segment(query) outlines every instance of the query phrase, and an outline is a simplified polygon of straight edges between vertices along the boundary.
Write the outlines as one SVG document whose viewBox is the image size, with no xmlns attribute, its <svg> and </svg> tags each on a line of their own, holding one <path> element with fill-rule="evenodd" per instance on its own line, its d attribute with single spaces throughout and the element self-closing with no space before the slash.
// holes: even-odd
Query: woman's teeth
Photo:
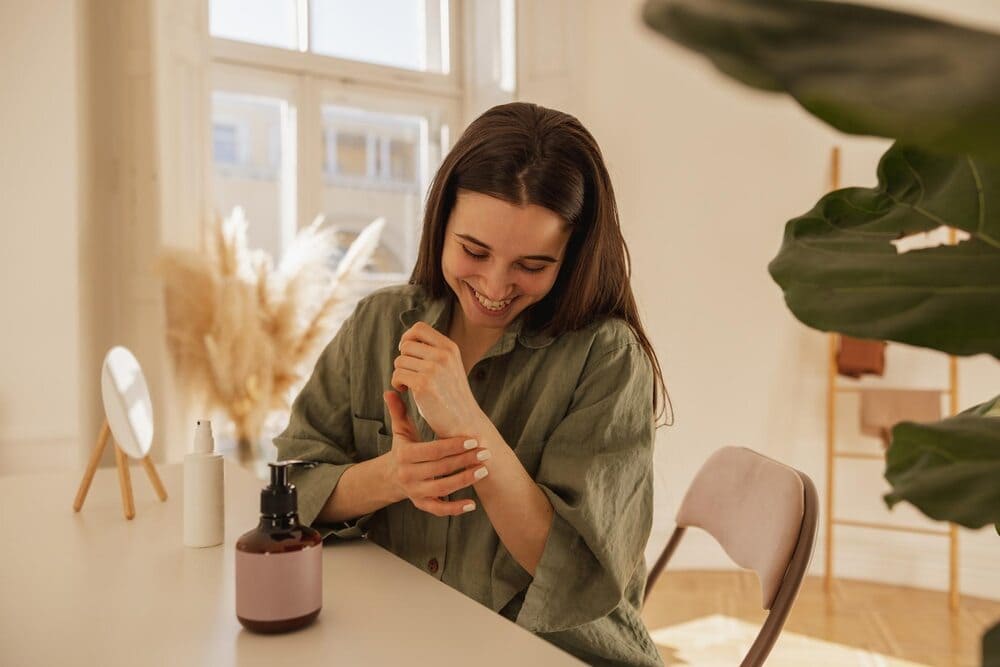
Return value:
<svg viewBox="0 0 1000 667">
<path fill-rule="evenodd" d="M 474 289 L 472 290 L 480 303 L 489 310 L 502 310 L 514 299 L 508 299 L 504 301 L 496 301 L 488 299 L 484 297 Z"/>
</svg>

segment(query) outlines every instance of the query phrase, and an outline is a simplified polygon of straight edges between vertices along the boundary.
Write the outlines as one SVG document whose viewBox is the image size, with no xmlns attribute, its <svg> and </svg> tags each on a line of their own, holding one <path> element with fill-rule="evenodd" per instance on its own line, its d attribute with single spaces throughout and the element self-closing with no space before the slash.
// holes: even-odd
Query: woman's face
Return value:
<svg viewBox="0 0 1000 667">
<path fill-rule="evenodd" d="M 457 296 L 467 325 L 473 328 L 504 328 L 523 311 L 546 296 L 554 284 L 562 263 L 570 233 L 569 225 L 553 211 L 536 205 L 518 206 L 487 195 L 459 189 L 446 229 L 441 262 L 445 280 Z"/>
</svg>

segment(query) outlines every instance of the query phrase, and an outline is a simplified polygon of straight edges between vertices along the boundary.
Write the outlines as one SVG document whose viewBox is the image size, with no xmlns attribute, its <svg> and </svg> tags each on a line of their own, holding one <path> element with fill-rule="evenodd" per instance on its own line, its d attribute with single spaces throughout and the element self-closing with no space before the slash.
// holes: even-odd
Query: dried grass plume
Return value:
<svg viewBox="0 0 1000 667">
<path fill-rule="evenodd" d="M 178 385 L 192 408 L 224 411 L 232 421 L 239 444 L 239 460 L 248 465 L 257 459 L 256 443 L 267 416 L 277 410 L 287 411 L 297 390 L 324 343 L 332 336 L 331 316 L 342 297 L 340 287 L 365 266 L 377 244 L 384 220 L 373 222 L 358 239 L 334 271 L 329 263 L 336 246 L 334 230 L 322 227 L 322 216 L 299 232 L 275 269 L 267 252 L 247 249 L 247 221 L 241 208 L 236 208 L 228 218 L 217 217 L 206 235 L 203 252 L 168 248 L 159 255 L 155 268 L 164 281 L 167 327 L 167 343 Z"/>
</svg>

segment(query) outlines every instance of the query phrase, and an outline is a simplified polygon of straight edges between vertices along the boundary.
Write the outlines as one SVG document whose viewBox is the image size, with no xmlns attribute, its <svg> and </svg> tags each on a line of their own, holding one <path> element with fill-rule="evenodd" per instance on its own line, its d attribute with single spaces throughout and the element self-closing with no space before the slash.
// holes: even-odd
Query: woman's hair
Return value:
<svg viewBox="0 0 1000 667">
<path fill-rule="evenodd" d="M 442 162 L 428 192 L 418 258 L 409 283 L 422 286 L 435 298 L 449 294 L 441 266 L 445 230 L 459 189 L 477 192 L 517 205 L 537 205 L 555 212 L 572 227 L 562 267 L 549 294 L 525 312 L 528 325 L 556 336 L 608 317 L 620 317 L 631 327 L 654 369 L 653 407 L 658 419 L 669 401 L 658 358 L 641 323 L 630 284 L 630 256 L 623 237 L 611 182 L 596 140 L 574 116 L 530 103 L 516 102 L 493 107 L 471 123 Z"/>
</svg>

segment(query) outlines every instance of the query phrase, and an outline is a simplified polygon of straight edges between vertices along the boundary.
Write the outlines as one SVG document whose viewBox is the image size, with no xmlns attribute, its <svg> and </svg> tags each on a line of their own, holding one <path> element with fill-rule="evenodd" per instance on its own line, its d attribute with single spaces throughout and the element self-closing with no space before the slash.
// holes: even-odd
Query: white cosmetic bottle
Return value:
<svg viewBox="0 0 1000 667">
<path fill-rule="evenodd" d="M 210 420 L 198 420 L 196 426 L 193 452 L 186 455 L 184 461 L 184 502 L 183 533 L 184 545 L 190 547 L 209 547 L 222 544 L 224 540 L 224 471 L 222 454 L 215 453 Z"/>
</svg>

